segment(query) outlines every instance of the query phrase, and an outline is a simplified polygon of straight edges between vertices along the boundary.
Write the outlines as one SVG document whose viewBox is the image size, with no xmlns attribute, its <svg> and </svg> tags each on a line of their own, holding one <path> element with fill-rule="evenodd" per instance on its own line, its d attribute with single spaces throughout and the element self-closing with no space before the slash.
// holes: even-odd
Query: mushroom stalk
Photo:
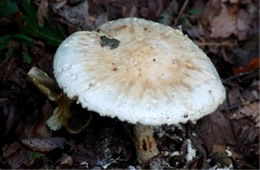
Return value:
<svg viewBox="0 0 260 170">
<path fill-rule="evenodd" d="M 137 155 L 137 159 L 139 163 L 143 164 L 145 163 L 153 157 L 159 154 L 159 153 L 156 142 L 154 136 L 154 131 L 152 126 L 144 125 L 140 124 L 136 124 L 134 127 L 135 142 Z"/>
</svg>

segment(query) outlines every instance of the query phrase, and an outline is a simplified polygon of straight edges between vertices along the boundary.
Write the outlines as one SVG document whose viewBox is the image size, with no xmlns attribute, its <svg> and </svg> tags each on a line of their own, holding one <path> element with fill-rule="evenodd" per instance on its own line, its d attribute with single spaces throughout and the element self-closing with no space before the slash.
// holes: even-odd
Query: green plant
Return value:
<svg viewBox="0 0 260 170">
<path fill-rule="evenodd" d="M 30 0 L 21 0 L 22 4 L 20 8 L 18 6 L 16 0 L 3 0 L 0 4 L 0 15 L 4 17 L 9 17 L 13 14 L 19 11 L 23 11 L 22 14 L 22 20 L 18 22 L 19 27 L 17 33 L 4 35 L 0 37 L 1 44 L 0 46 L 0 50 L 7 49 L 6 55 L 6 59 L 10 58 L 18 48 L 22 48 L 22 54 L 24 61 L 30 64 L 31 62 L 31 58 L 29 54 L 27 49 L 33 46 L 33 38 L 42 39 L 47 45 L 54 46 L 58 46 L 66 37 L 56 28 L 51 27 L 48 23 L 41 27 L 38 23 L 37 14 L 36 10 L 32 6 Z M 9 48 L 7 47 L 8 43 L 13 40 L 19 42 L 20 46 L 13 47 Z"/>
<path fill-rule="evenodd" d="M 30 161 L 41 158 L 42 156 L 42 154 L 38 152 L 32 152 L 32 153 L 29 157 L 29 159 Z"/>
</svg>

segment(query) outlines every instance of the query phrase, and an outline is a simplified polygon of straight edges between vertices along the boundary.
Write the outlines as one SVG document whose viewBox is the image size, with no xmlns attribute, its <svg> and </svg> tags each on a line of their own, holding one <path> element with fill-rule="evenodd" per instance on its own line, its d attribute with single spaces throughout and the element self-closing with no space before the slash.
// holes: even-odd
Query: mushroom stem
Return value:
<svg viewBox="0 0 260 170">
<path fill-rule="evenodd" d="M 144 125 L 140 124 L 136 124 L 134 127 L 135 142 L 137 155 L 137 159 L 139 163 L 143 164 L 145 163 L 153 157 L 157 155 L 159 153 L 156 142 L 154 136 L 154 130 L 152 126 Z"/>
</svg>

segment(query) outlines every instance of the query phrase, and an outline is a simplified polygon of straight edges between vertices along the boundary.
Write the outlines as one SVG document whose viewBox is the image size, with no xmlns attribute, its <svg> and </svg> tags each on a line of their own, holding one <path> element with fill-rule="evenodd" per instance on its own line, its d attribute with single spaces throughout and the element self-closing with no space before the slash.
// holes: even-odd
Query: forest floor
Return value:
<svg viewBox="0 0 260 170">
<path fill-rule="evenodd" d="M 155 135 L 160 153 L 146 164 L 142 168 L 155 169 L 167 169 L 171 168 L 194 169 L 224 168 L 239 169 L 259 169 L 259 129 L 260 125 L 259 110 L 259 0 L 253 0 L 148 0 L 88 0 L 55 0 L 51 1 L 39 0 L 1 0 L 0 5 L 0 147 L 0 168 L 86 168 L 105 169 L 109 168 L 140 169 L 141 167 L 136 160 L 132 125 L 112 118 L 101 117 L 95 112 L 88 126 L 78 134 L 69 134 L 64 127 L 57 131 L 52 131 L 46 126 L 46 121 L 56 108 L 56 103 L 51 101 L 35 87 L 27 74 L 30 69 L 35 66 L 46 72 L 53 79 L 52 65 L 53 57 L 58 46 L 64 38 L 76 31 L 83 30 L 94 30 L 100 25 L 114 19 L 129 17 L 138 17 L 151 20 L 180 29 L 186 34 L 209 56 L 216 68 L 226 89 L 227 97 L 223 104 L 213 113 L 201 119 L 195 124 L 190 122 L 176 126 L 166 126 L 156 127 Z"/>
</svg>

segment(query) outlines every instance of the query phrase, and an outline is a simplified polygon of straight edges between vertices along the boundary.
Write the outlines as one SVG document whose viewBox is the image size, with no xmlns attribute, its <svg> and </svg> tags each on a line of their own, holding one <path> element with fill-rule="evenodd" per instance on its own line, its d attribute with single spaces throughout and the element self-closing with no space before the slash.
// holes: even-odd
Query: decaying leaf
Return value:
<svg viewBox="0 0 260 170">
<path fill-rule="evenodd" d="M 41 0 L 39 6 L 38 10 L 37 11 L 37 15 L 39 27 L 40 25 L 41 27 L 44 26 L 44 19 L 48 18 L 48 1 L 44 0 Z"/>
<path fill-rule="evenodd" d="M 256 126 L 256 127 L 260 127 L 260 115 L 259 106 L 259 102 L 255 102 L 251 104 L 245 105 L 238 110 L 236 116 L 233 118 L 237 120 L 247 117 L 251 119 L 255 122 Z"/>
<path fill-rule="evenodd" d="M 47 138 L 39 138 L 23 139 L 21 140 L 24 145 L 28 147 L 33 151 L 42 152 L 49 152 L 55 149 L 56 148 L 64 149 L 65 145 L 67 142 L 64 138 L 60 137 L 51 137 Z"/>
<path fill-rule="evenodd" d="M 236 140 L 232 130 L 232 128 L 229 121 L 220 111 L 217 111 L 205 117 L 199 122 L 198 127 L 199 127 L 197 133 L 201 138 L 207 149 L 210 153 L 212 151 L 213 145 L 234 145 L 236 144 Z"/>
<path fill-rule="evenodd" d="M 62 2 L 57 2 L 58 5 L 53 4 L 51 5 L 51 9 L 56 13 L 62 17 L 68 22 L 76 26 L 77 30 L 92 30 L 93 28 L 93 24 L 90 20 L 89 18 L 88 7 L 88 1 L 83 1 L 76 3 L 71 3 L 71 5 L 68 1 L 64 1 L 61 3 Z M 62 6 L 59 6 L 60 4 Z"/>
<path fill-rule="evenodd" d="M 233 15 L 229 13 L 227 8 L 226 6 L 222 4 L 222 7 L 219 15 L 214 18 L 213 19 L 211 23 L 211 32 L 210 37 L 215 38 L 226 38 L 230 36 L 236 29 L 236 15 Z"/>
<path fill-rule="evenodd" d="M 228 95 L 228 100 L 230 105 L 232 106 L 238 104 L 242 103 L 241 102 L 240 97 L 240 93 L 239 88 L 240 87 L 237 86 L 233 87 L 229 90 Z"/>
<path fill-rule="evenodd" d="M 9 145 L 5 145 L 2 150 L 3 150 L 3 155 L 6 159 L 9 165 L 14 169 L 21 168 L 22 165 L 29 167 L 34 163 L 34 160 L 29 160 L 31 154 L 32 156 L 32 152 L 26 149 L 22 144 L 18 142 L 15 142 Z"/>
</svg>

